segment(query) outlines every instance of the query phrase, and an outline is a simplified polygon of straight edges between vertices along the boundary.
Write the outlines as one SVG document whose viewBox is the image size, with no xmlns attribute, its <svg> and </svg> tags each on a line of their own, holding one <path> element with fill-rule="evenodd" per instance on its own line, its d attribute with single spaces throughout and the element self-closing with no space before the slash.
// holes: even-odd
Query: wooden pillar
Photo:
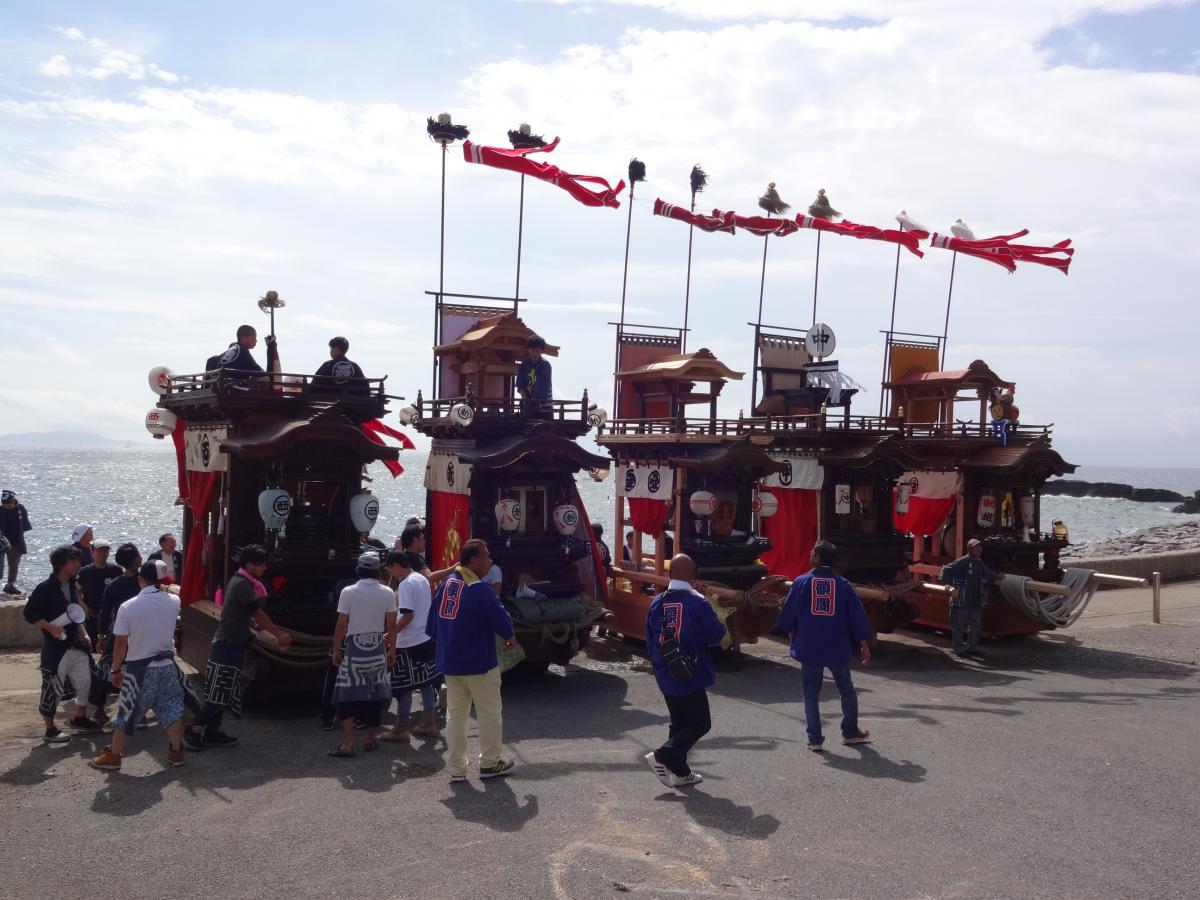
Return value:
<svg viewBox="0 0 1200 900">
<path fill-rule="evenodd" d="M 955 559 L 961 557 L 965 552 L 965 531 L 966 509 L 965 484 L 958 493 L 956 501 L 956 518 L 954 548 Z"/>
<path fill-rule="evenodd" d="M 685 470 L 681 469 L 675 472 L 675 487 L 673 493 L 674 506 L 673 529 L 676 553 L 682 553 L 682 506 L 684 502 L 686 484 L 685 479 Z"/>
<path fill-rule="evenodd" d="M 925 537 L 922 535 L 914 535 L 913 542 L 913 550 L 914 562 L 919 562 L 923 560 L 924 555 Z"/>
</svg>

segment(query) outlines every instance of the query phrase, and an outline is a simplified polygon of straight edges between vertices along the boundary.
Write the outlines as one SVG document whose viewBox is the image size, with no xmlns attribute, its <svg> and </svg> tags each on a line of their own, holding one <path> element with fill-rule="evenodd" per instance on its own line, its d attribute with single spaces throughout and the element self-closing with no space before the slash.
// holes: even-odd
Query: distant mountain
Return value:
<svg viewBox="0 0 1200 900">
<path fill-rule="evenodd" d="M 111 439 L 94 433 L 75 431 L 49 431 L 43 432 L 10 434 L 0 435 L 0 445 L 35 446 L 56 446 L 114 448 L 124 447 L 127 442 Z"/>
</svg>

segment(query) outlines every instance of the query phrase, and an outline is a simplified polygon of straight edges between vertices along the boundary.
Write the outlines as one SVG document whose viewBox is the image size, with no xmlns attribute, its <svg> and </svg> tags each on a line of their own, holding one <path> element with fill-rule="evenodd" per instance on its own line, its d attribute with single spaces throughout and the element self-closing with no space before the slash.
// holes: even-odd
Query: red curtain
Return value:
<svg viewBox="0 0 1200 900">
<path fill-rule="evenodd" d="M 772 575 L 779 575 L 792 579 L 811 569 L 810 556 L 812 548 L 818 539 L 818 506 L 820 494 L 819 490 L 783 489 L 776 487 L 769 490 L 778 500 L 778 508 L 774 515 L 761 520 L 762 535 L 771 542 L 772 549 L 761 556 Z"/>
<path fill-rule="evenodd" d="M 626 499 L 629 505 L 629 520 L 631 525 L 635 530 L 655 538 L 661 533 L 671 510 L 670 504 L 666 501 L 647 498 L 635 498 L 631 497 Z"/>
<path fill-rule="evenodd" d="M 188 471 L 187 476 L 189 491 L 189 505 L 194 519 L 184 556 L 184 568 L 180 588 L 181 602 L 185 605 L 204 599 L 206 591 L 204 548 L 207 535 L 205 516 L 215 497 L 221 476 L 219 472 Z"/>
<path fill-rule="evenodd" d="M 894 524 L 898 531 L 915 535 L 933 535 L 941 528 L 954 508 L 956 497 L 932 498 L 913 496 L 909 498 L 909 505 L 907 513 L 894 512 Z"/>
<path fill-rule="evenodd" d="M 185 461 L 186 423 L 183 419 L 178 418 L 172 435 L 172 439 L 175 449 L 177 464 L 178 498 L 187 499 L 189 495 L 186 465 Z"/>
<path fill-rule="evenodd" d="M 461 547 L 469 538 L 469 495 L 440 491 L 430 491 L 430 516 L 427 529 L 428 547 L 428 562 L 432 570 L 437 570 L 458 564 Z"/>
</svg>

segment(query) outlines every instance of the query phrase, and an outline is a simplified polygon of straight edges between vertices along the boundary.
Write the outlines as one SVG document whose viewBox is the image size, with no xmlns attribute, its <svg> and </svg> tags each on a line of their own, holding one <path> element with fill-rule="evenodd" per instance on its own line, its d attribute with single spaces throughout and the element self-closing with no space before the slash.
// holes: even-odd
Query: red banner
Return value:
<svg viewBox="0 0 1200 900">
<path fill-rule="evenodd" d="M 632 527 L 642 533 L 656 538 L 662 531 L 671 511 L 671 506 L 667 501 L 647 498 L 629 497 L 627 501 L 629 505 L 629 521 Z"/>
<path fill-rule="evenodd" d="M 846 220 L 834 222 L 800 213 L 795 219 L 799 227 L 834 233 L 855 238 L 884 241 L 901 245 L 920 258 L 924 256 L 919 247 L 919 240 L 930 237 L 927 232 L 916 230 L 883 229 Z"/>
<path fill-rule="evenodd" d="M 898 480 L 893 495 L 895 528 L 901 532 L 927 536 L 936 533 L 946 521 L 954 507 L 957 494 L 961 486 L 960 476 L 956 472 L 912 471 L 904 473 Z"/>
<path fill-rule="evenodd" d="M 790 219 L 779 219 L 763 216 L 744 216 L 733 213 L 728 213 L 714 209 L 712 216 L 720 218 L 732 215 L 735 226 L 759 236 L 772 236 L 782 237 L 794 233 L 800 229 L 797 223 Z"/>
<path fill-rule="evenodd" d="M 452 493 L 444 491 L 429 491 L 430 515 L 427 529 L 428 561 L 431 569 L 435 571 L 459 564 L 459 554 L 462 546 L 469 538 L 469 495 Z"/>
<path fill-rule="evenodd" d="M 725 231 L 731 234 L 735 232 L 734 214 L 729 212 L 724 213 L 714 210 L 712 215 L 703 215 L 656 198 L 653 209 L 653 214 L 684 222 L 707 232 Z"/>
<path fill-rule="evenodd" d="M 189 494 L 185 456 L 186 435 L 186 421 L 181 418 L 177 418 L 175 429 L 172 433 L 172 440 L 175 450 L 177 465 L 177 497 L 186 500 Z"/>
<path fill-rule="evenodd" d="M 1015 233 L 976 240 L 968 240 L 938 233 L 933 234 L 930 241 L 932 247 L 950 250 L 979 258 L 1002 266 L 1012 272 L 1016 270 L 1018 262 L 1033 263 L 1055 268 L 1067 275 L 1074 249 L 1069 246 L 1071 242 L 1069 238 L 1051 246 L 1012 244 L 1012 240 L 1028 235 L 1028 229 L 1022 229 Z"/>
<path fill-rule="evenodd" d="M 771 542 L 772 549 L 761 556 L 771 574 L 793 579 L 811 569 L 810 556 L 812 548 L 818 539 L 818 508 L 820 491 L 772 487 L 768 489 L 779 502 L 775 515 L 761 519 L 762 536 Z"/>
<path fill-rule="evenodd" d="M 187 471 L 189 493 L 188 502 L 192 515 L 192 524 L 184 556 L 184 567 L 180 587 L 180 601 L 185 605 L 204 599 L 207 590 L 206 577 L 205 543 L 207 538 L 206 515 L 216 496 L 221 476 L 220 472 L 193 471 Z"/>
<path fill-rule="evenodd" d="M 552 164 L 527 159 L 530 154 L 552 152 L 560 142 L 557 136 L 553 141 L 542 147 L 531 147 L 510 149 L 478 145 L 468 140 L 463 143 L 464 159 L 468 162 L 516 172 L 549 182 L 564 190 L 581 203 L 590 206 L 618 208 L 621 204 L 616 198 L 626 185 L 622 179 L 614 188 L 606 179 L 596 176 L 578 175 L 566 172 Z M 598 185 L 599 189 L 586 186 Z"/>
</svg>

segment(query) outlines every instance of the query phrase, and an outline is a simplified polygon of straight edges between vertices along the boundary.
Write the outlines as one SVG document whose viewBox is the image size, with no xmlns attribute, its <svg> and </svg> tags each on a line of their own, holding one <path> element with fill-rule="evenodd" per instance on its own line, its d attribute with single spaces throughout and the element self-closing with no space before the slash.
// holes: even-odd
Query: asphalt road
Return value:
<svg viewBox="0 0 1200 900">
<path fill-rule="evenodd" d="M 963 664 L 946 655 L 944 635 L 884 636 L 876 662 L 854 674 L 872 744 L 815 755 L 805 750 L 798 673 L 780 644 L 766 640 L 739 662 L 723 665 L 712 699 L 714 730 L 692 755 L 706 782 L 684 793 L 662 789 L 640 758 L 665 735 L 665 708 L 637 648 L 605 638 L 580 663 L 505 688 L 505 736 L 519 769 L 507 780 L 449 786 L 437 748 L 418 744 L 337 761 L 324 755 L 333 742 L 312 717 L 258 712 L 228 728 L 243 740 L 240 748 L 191 755 L 181 770 L 164 766 L 165 738 L 157 728 L 138 734 L 120 775 L 91 771 L 84 761 L 104 741 L 77 739 L 62 749 L 40 746 L 27 656 L 0 658 L 4 736 L 0 752 L 0 897 L 102 897 L 471 898 L 745 897 L 752 898 L 1193 898 L 1200 895 L 1200 830 L 1196 787 L 1200 740 L 1200 621 L 1161 625 L 1082 624 L 1065 633 L 990 643 L 986 664 Z M 836 735 L 836 694 L 826 685 L 826 733 Z"/>
</svg>

